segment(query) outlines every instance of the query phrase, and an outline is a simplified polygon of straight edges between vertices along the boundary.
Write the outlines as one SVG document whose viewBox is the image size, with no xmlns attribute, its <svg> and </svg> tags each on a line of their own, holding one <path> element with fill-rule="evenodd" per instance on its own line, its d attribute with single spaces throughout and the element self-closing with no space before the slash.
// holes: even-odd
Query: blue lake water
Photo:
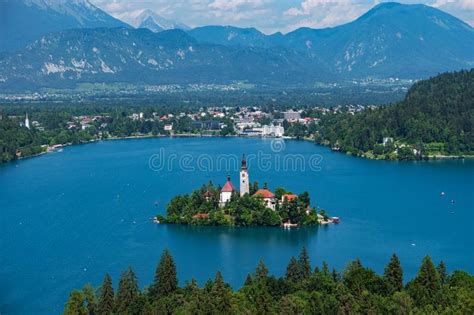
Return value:
<svg viewBox="0 0 474 315">
<path fill-rule="evenodd" d="M 283 149 L 270 140 L 231 138 L 164 138 L 100 142 L 67 148 L 63 151 L 0 166 L 0 314 L 56 314 L 61 312 L 71 289 L 80 287 L 89 282 L 95 286 L 99 286 L 106 271 L 112 274 L 116 286 L 120 272 L 132 265 L 142 286 L 151 283 L 156 264 L 163 249 L 169 248 L 175 258 L 181 283 L 194 277 L 202 284 L 219 269 L 227 282 L 238 288 L 243 282 L 247 273 L 252 272 L 261 258 L 273 274 L 283 274 L 290 256 L 298 254 L 303 246 L 308 247 L 313 264 L 320 264 L 324 259 L 333 267 L 341 269 L 352 259 L 358 258 L 380 273 L 394 251 L 399 255 L 407 278 L 414 275 L 423 256 L 430 254 L 435 261 L 444 260 L 449 270 L 462 269 L 474 273 L 474 161 L 396 162 L 372 161 L 346 156 L 304 141 L 285 141 Z M 239 157 L 242 153 L 260 155 L 261 162 L 249 160 L 250 179 L 268 183 L 271 190 L 281 185 L 294 192 L 310 191 L 313 205 L 325 208 L 329 214 L 341 216 L 341 224 L 315 228 L 306 228 L 288 231 L 278 228 L 221 228 L 155 225 L 149 219 L 157 213 L 164 213 L 165 204 L 176 194 L 189 192 L 210 180 L 223 185 L 228 173 L 238 185 L 238 170 L 217 165 L 217 158 L 229 153 Z M 303 157 L 305 169 L 299 163 L 296 170 L 286 170 L 282 163 L 289 154 Z M 151 165 L 158 169 L 162 160 L 169 161 L 164 170 L 150 169 L 150 157 L 160 153 Z M 317 161 L 321 170 L 308 163 Z"/>
</svg>

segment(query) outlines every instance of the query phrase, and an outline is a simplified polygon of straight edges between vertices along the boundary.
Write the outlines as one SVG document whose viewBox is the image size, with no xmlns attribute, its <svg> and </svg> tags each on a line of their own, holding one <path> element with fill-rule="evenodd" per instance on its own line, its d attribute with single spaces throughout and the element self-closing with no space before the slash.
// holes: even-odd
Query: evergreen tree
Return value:
<svg viewBox="0 0 474 315">
<path fill-rule="evenodd" d="M 341 280 L 341 276 L 340 275 L 334 267 L 331 274 L 331 276 L 333 281 L 337 283 L 338 282 Z"/>
<path fill-rule="evenodd" d="M 89 284 L 85 285 L 82 291 L 83 291 L 87 312 L 89 315 L 93 315 L 96 314 L 97 307 L 94 288 Z"/>
<path fill-rule="evenodd" d="M 272 297 L 268 290 L 267 286 L 261 283 L 258 283 L 255 289 L 255 301 L 256 313 L 262 315 L 267 314 L 271 314 L 275 313 L 273 308 L 274 302 Z"/>
<path fill-rule="evenodd" d="M 140 292 L 139 291 L 138 282 L 135 273 L 130 266 L 120 277 L 119 286 L 116 298 L 116 311 L 121 314 L 134 314 L 133 310 L 135 309 L 137 301 L 138 301 Z"/>
<path fill-rule="evenodd" d="M 260 260 L 255 273 L 255 277 L 257 281 L 261 281 L 266 279 L 268 275 L 268 270 L 263 261 L 264 260 Z"/>
<path fill-rule="evenodd" d="M 223 279 L 222 274 L 218 271 L 216 274 L 213 286 L 211 293 L 213 300 L 213 310 L 218 314 L 222 314 L 229 313 L 232 307 L 231 300 L 231 294 L 230 289 Z"/>
<path fill-rule="evenodd" d="M 298 262 L 295 257 L 292 257 L 290 260 L 288 267 L 287 265 L 286 274 L 286 279 L 290 281 L 295 283 L 299 281 L 301 275 L 299 266 Z"/>
<path fill-rule="evenodd" d="M 322 273 L 326 275 L 330 275 L 329 267 L 326 261 L 323 261 L 322 268 Z"/>
<path fill-rule="evenodd" d="M 106 274 L 101 288 L 97 310 L 98 315 L 111 315 L 114 309 L 114 291 L 112 285 L 112 279 L 109 274 Z"/>
<path fill-rule="evenodd" d="M 174 261 L 169 251 L 168 250 L 164 250 L 159 263 L 156 269 L 156 271 L 153 285 L 150 289 L 150 293 L 151 297 L 155 299 L 169 295 L 177 289 L 178 285 L 176 266 Z"/>
<path fill-rule="evenodd" d="M 300 274 L 301 279 L 308 279 L 311 275 L 311 267 L 308 253 L 305 246 L 304 248 L 303 246 L 301 253 L 300 253 L 298 262 L 301 276 Z"/>
<path fill-rule="evenodd" d="M 251 185 L 250 186 L 249 192 L 251 196 L 252 195 L 256 193 L 259 189 L 259 185 L 257 181 L 256 181 Z"/>
<path fill-rule="evenodd" d="M 417 305 L 424 306 L 431 304 L 432 305 L 436 304 L 438 295 L 440 292 L 441 287 L 441 283 L 439 275 L 434 264 L 429 256 L 426 256 L 423 260 L 419 271 L 416 277 L 410 285 L 410 293 L 414 300 Z"/>
<path fill-rule="evenodd" d="M 84 304 L 84 296 L 82 292 L 77 290 L 73 290 L 75 291 L 72 291 L 68 300 L 66 304 L 65 309 L 63 314 L 66 315 L 86 315 L 88 314 L 86 308 Z"/>
<path fill-rule="evenodd" d="M 442 261 L 441 260 L 437 268 L 437 269 L 440 279 L 441 285 L 445 285 L 447 282 L 447 275 L 446 266 L 444 262 Z"/>
<path fill-rule="evenodd" d="M 403 273 L 399 259 L 396 254 L 393 254 L 389 263 L 385 269 L 384 276 L 384 280 L 386 284 L 388 292 L 391 296 L 395 292 L 402 290 L 403 286 Z"/>
<path fill-rule="evenodd" d="M 249 274 L 248 274 L 244 283 L 244 286 L 251 286 L 253 284 L 253 280 L 251 275 Z"/>
</svg>

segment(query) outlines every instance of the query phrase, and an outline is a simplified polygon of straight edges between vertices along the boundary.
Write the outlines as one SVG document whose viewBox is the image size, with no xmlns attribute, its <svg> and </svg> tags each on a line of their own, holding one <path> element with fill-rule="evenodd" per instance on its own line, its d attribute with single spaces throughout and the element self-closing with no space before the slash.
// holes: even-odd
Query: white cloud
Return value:
<svg viewBox="0 0 474 315">
<path fill-rule="evenodd" d="M 178 0 L 141 0 L 137 1 L 123 0 L 89 0 L 114 16 L 128 22 L 138 15 L 145 9 L 150 9 L 165 18 L 182 22 L 192 27 L 207 25 L 233 25 L 241 27 L 254 27 L 266 33 L 272 33 L 278 31 L 287 32 L 299 27 L 310 27 L 317 28 L 334 26 L 352 21 L 380 2 L 385 2 L 390 0 Z M 423 3 L 436 7 L 456 16 L 474 26 L 474 0 L 397 0 L 403 3 Z"/>
<path fill-rule="evenodd" d="M 258 7 L 262 5 L 266 1 L 262 0 L 214 0 L 213 2 L 209 4 L 209 7 L 214 9 L 223 10 L 231 10 L 236 9 L 245 5 L 248 5 L 252 7 Z"/>
<path fill-rule="evenodd" d="M 375 3 L 375 1 L 361 3 L 361 1 L 345 0 L 305 0 L 297 7 L 292 7 L 286 10 L 283 14 L 287 17 L 290 22 L 284 30 L 289 31 L 299 27 L 311 27 L 318 28 L 334 26 L 348 22 L 355 19 L 372 7 Z M 290 23 L 292 19 L 294 22 Z"/>
<path fill-rule="evenodd" d="M 436 0 L 436 2 L 432 5 L 435 7 L 441 7 L 446 6 L 457 7 L 461 9 L 474 10 L 474 0 Z"/>
</svg>

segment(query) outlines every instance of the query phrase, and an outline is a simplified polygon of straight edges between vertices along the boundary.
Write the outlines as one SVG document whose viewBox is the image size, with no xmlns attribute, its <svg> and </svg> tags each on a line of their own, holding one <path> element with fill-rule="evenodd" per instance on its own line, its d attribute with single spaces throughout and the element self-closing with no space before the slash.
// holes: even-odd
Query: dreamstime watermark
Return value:
<svg viewBox="0 0 474 315">
<path fill-rule="evenodd" d="M 242 155 L 230 154 L 207 154 L 205 153 L 196 155 L 188 154 L 180 154 L 167 152 L 165 148 L 161 147 L 158 152 L 149 157 L 148 163 L 150 169 L 157 172 L 170 171 L 178 169 L 185 172 L 193 172 L 197 171 L 210 172 L 234 172 L 241 169 Z M 270 144 L 271 153 L 267 153 L 261 150 L 245 156 L 247 167 L 251 169 L 254 168 L 264 172 L 275 171 L 294 172 L 301 171 L 312 171 L 317 172 L 321 171 L 322 155 L 318 154 L 307 155 L 285 152 L 286 148 L 286 142 L 282 139 L 273 139 Z"/>
</svg>

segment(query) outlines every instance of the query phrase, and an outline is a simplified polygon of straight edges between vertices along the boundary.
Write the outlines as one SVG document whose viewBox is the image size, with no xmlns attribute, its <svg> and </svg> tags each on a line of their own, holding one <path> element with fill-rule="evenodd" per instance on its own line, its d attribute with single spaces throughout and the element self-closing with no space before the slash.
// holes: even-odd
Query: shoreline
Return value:
<svg viewBox="0 0 474 315">
<path fill-rule="evenodd" d="M 255 138 L 262 139 L 267 138 L 274 139 L 295 140 L 308 141 L 320 146 L 328 148 L 333 152 L 339 153 L 347 155 L 345 152 L 331 150 L 330 146 L 322 144 L 315 143 L 313 139 L 308 137 L 299 138 L 286 136 L 280 138 L 274 137 L 248 136 L 234 135 L 228 135 L 224 136 L 218 135 L 209 135 L 186 133 L 181 134 L 163 135 L 162 134 L 156 135 L 149 134 L 143 135 L 138 135 L 122 137 L 113 137 L 98 139 L 94 139 L 77 143 L 58 144 L 46 147 L 46 151 L 9 161 L 4 163 L 12 162 L 41 156 L 50 153 L 57 152 L 59 149 L 70 146 L 87 144 L 96 142 L 105 141 L 128 140 L 132 139 L 165 138 L 251 138 L 249 139 Z M 457 160 L 474 160 L 474 155 L 429 155 L 415 161 Z M 402 160 L 373 159 L 363 156 L 357 156 L 349 155 L 352 157 L 358 157 L 369 160 L 388 161 L 400 161 Z"/>
</svg>

